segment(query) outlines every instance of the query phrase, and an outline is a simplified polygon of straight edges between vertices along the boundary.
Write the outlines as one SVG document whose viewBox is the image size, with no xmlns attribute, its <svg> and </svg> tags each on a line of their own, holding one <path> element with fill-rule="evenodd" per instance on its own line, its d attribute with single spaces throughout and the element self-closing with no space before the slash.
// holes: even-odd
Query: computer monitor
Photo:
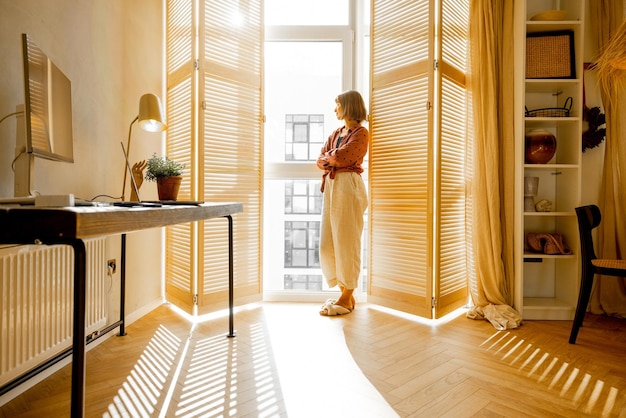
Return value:
<svg viewBox="0 0 626 418">
<path fill-rule="evenodd" d="M 73 147 L 72 104 L 71 83 L 69 79 L 32 40 L 27 34 L 22 34 L 24 105 L 17 105 L 18 120 L 14 166 L 14 197 L 32 196 L 33 177 L 35 157 L 56 161 L 74 162 Z"/>
<path fill-rule="evenodd" d="M 71 93 L 71 83 L 69 79 L 46 55 L 32 40 L 27 34 L 22 34 L 24 76 L 26 139 L 27 152 L 39 157 L 59 161 L 73 162 L 72 98 Z"/>
</svg>

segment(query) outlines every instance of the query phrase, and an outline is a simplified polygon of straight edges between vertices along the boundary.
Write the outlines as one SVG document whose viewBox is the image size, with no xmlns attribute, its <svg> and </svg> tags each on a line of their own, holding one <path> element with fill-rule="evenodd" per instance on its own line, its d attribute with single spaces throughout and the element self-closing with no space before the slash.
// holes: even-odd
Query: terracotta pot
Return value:
<svg viewBox="0 0 626 418">
<path fill-rule="evenodd" d="M 158 196 L 159 200 L 177 200 L 177 197 L 181 182 L 182 182 L 182 176 L 172 176 L 170 177 L 165 177 L 157 179 L 157 186 Z"/>
<path fill-rule="evenodd" d="M 556 147 L 557 145 L 555 136 L 550 132 L 544 129 L 534 129 L 527 133 L 525 137 L 525 162 L 531 164 L 544 164 L 549 162 L 553 157 L 556 151 Z"/>
</svg>

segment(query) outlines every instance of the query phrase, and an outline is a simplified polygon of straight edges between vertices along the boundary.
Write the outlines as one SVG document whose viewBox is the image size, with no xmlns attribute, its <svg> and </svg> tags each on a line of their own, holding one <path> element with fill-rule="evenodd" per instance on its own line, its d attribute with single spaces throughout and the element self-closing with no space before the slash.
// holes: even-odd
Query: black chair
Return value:
<svg viewBox="0 0 626 418">
<path fill-rule="evenodd" d="M 599 208 L 595 205 L 587 205 L 575 209 L 577 214 L 579 230 L 581 251 L 580 257 L 582 262 L 580 292 L 569 340 L 569 344 L 575 344 L 578 333 L 583 322 L 589 301 L 593 285 L 595 274 L 601 275 L 621 277 L 626 277 L 626 260 L 606 259 L 598 259 L 595 253 L 592 237 L 592 230 L 600 224 L 601 220 L 601 213 Z"/>
</svg>

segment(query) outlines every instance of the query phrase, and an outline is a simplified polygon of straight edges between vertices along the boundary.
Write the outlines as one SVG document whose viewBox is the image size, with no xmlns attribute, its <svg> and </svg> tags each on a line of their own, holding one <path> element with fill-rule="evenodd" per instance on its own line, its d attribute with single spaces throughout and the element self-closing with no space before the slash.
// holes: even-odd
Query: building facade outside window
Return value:
<svg viewBox="0 0 626 418">
<path fill-rule="evenodd" d="M 324 142 L 324 114 L 312 115 L 296 115 L 286 114 L 285 133 L 285 161 L 311 161 L 316 159 Z"/>
</svg>

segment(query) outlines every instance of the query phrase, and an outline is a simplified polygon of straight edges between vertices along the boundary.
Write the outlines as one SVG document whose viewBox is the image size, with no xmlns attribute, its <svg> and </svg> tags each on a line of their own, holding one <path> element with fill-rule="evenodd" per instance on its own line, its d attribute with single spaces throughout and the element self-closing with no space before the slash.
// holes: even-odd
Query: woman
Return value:
<svg viewBox="0 0 626 418">
<path fill-rule="evenodd" d="M 330 316 L 351 313 L 355 306 L 354 290 L 358 284 L 361 262 L 361 237 L 363 229 L 363 215 L 367 207 L 367 196 L 365 186 L 361 175 L 363 171 L 362 164 L 368 149 L 369 133 L 361 124 L 368 116 L 363 99 L 357 91 L 348 91 L 339 95 L 335 100 L 336 104 L 335 111 L 338 120 L 343 120 L 345 125 L 332 133 L 324 145 L 317 160 L 317 166 L 324 171 L 322 181 L 323 205 L 320 236 L 320 260 L 322 272 L 330 288 L 338 285 L 341 291 L 340 297 L 336 300 L 328 299 L 321 309 L 319 315 Z"/>
</svg>

